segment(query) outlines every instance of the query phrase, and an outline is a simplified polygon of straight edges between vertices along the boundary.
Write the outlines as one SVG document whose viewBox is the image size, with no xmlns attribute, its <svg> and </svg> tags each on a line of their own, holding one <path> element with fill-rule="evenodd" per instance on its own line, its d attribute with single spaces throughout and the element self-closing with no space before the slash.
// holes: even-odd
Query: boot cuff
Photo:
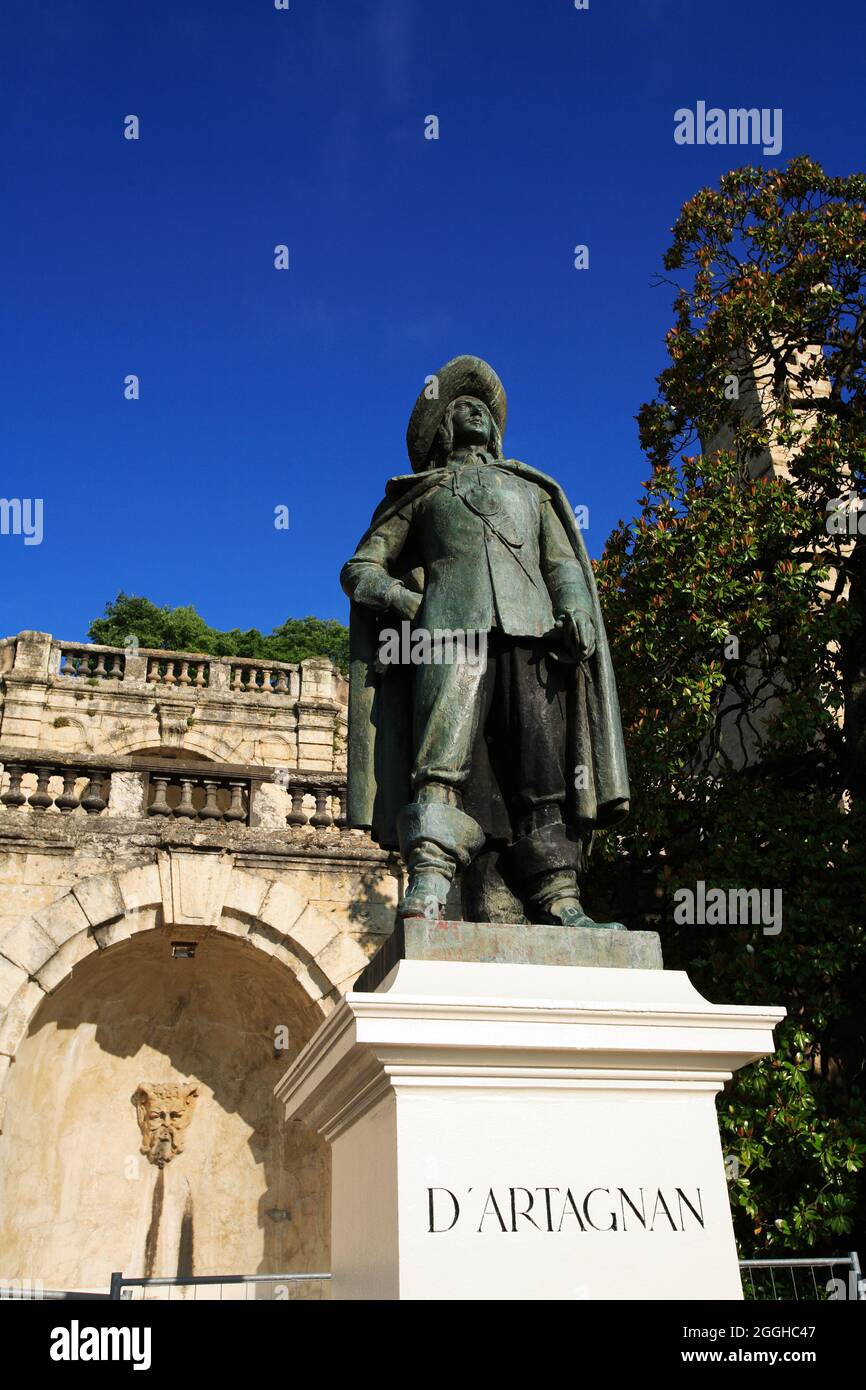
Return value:
<svg viewBox="0 0 866 1390">
<path fill-rule="evenodd" d="M 401 852 L 405 859 L 415 844 L 422 840 L 430 840 L 455 858 L 460 865 L 464 866 L 480 851 L 485 839 L 484 832 L 475 820 L 455 807 L 442 803 L 428 802 L 420 803 L 416 802 L 404 806 L 397 818 L 397 828 Z"/>
<path fill-rule="evenodd" d="M 580 864 L 581 850 L 580 842 L 568 838 L 566 827 L 561 822 L 544 826 L 517 840 L 503 852 L 502 858 L 509 872 L 521 881 L 547 871 L 564 869 L 577 870 Z"/>
</svg>

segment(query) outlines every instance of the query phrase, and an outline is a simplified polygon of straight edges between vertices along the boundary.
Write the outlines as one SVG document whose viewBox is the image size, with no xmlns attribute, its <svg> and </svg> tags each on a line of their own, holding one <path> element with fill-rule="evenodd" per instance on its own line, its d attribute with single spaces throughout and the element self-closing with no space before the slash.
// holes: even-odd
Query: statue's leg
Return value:
<svg viewBox="0 0 866 1390">
<path fill-rule="evenodd" d="M 397 824 L 401 850 L 409 871 L 409 884 L 397 911 L 399 916 L 439 917 L 458 866 L 464 866 L 481 850 L 485 836 L 477 822 L 462 811 L 461 791 L 470 772 L 472 748 L 479 721 L 484 718 L 489 698 L 490 662 L 486 659 L 478 662 L 460 661 L 421 664 L 416 675 L 414 712 L 416 751 L 412 780 L 415 800 L 401 810 Z"/>
<path fill-rule="evenodd" d="M 520 886 L 526 913 L 532 922 L 625 930 L 620 923 L 597 923 L 587 915 L 582 906 L 579 894 L 579 877 L 584 848 L 582 841 L 571 838 L 556 807 L 533 813 L 523 823 L 523 832 L 502 855 L 510 875 Z"/>
<path fill-rule="evenodd" d="M 467 864 L 484 844 L 484 833 L 476 821 L 451 804 L 430 798 L 434 788 L 423 788 L 424 799 L 411 803 L 402 809 L 397 818 L 397 826 L 401 850 L 409 871 L 409 881 L 406 892 L 398 907 L 398 917 L 420 916 L 439 918 L 457 867 Z"/>
<path fill-rule="evenodd" d="M 584 912 L 579 895 L 579 875 L 583 867 L 585 845 L 578 830 L 565 827 L 562 813 L 566 798 L 565 739 L 565 676 L 559 664 L 550 659 L 540 644 L 514 641 L 503 650 L 492 714 L 500 743 L 511 752 L 505 777 L 515 839 L 502 856 L 503 866 L 510 879 L 517 884 L 529 920 L 539 923 L 620 928 L 617 923 L 596 923 Z"/>
</svg>

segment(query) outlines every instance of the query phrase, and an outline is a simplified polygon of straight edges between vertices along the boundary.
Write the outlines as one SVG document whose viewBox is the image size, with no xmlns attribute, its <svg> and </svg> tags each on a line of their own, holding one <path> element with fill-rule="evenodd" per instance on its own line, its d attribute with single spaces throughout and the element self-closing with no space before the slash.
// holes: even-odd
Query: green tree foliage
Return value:
<svg viewBox="0 0 866 1390">
<path fill-rule="evenodd" d="M 88 630 L 89 640 L 105 645 L 126 646 L 134 636 L 140 647 L 203 653 L 218 656 L 236 656 L 294 662 L 315 656 L 328 656 L 344 673 L 348 668 L 348 629 L 335 620 L 324 620 L 313 617 L 287 619 L 269 634 L 263 634 L 256 629 L 223 631 L 210 627 L 192 606 L 160 607 L 143 597 L 121 594 L 108 603 L 103 617 L 94 619 Z"/>
<path fill-rule="evenodd" d="M 659 396 L 639 412 L 641 439 L 654 467 L 635 520 L 617 526 L 596 569 L 622 701 L 634 801 L 624 834 L 599 839 L 589 882 L 594 905 L 634 926 L 661 929 L 667 966 L 686 968 L 698 989 L 717 1002 L 785 1005 L 777 1055 L 738 1073 L 719 1101 L 737 1235 L 744 1254 L 839 1252 L 866 1235 L 866 1020 L 866 857 L 861 700 L 864 641 L 862 586 L 864 540 L 855 530 L 833 533 L 834 501 L 851 489 L 862 493 L 866 458 L 864 347 L 866 316 L 866 178 L 830 179 L 815 163 L 798 158 L 785 170 L 737 169 L 687 203 L 675 225 L 665 269 L 679 273 L 668 365 L 658 378 Z M 676 891 L 702 880 L 708 887 L 782 890 L 783 922 L 778 936 L 756 927 L 679 924 Z M 732 373 L 743 378 L 747 363 L 767 366 L 773 384 L 760 414 L 726 395 Z M 790 477 L 753 476 L 771 448 L 789 459 Z M 697 456 L 688 449 L 712 439 L 728 447 Z"/>
</svg>

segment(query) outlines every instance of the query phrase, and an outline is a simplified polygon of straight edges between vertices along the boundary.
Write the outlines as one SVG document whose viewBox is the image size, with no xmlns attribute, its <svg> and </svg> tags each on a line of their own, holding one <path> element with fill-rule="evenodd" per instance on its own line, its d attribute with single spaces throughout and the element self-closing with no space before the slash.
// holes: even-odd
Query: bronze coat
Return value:
<svg viewBox="0 0 866 1390">
<path fill-rule="evenodd" d="M 383 673 L 375 670 L 381 628 L 400 625 L 396 615 L 352 602 L 350 620 L 349 756 L 348 761 L 348 825 L 370 830 L 377 843 L 389 849 L 397 846 L 395 822 L 399 810 L 411 800 L 410 774 L 413 758 L 412 700 L 415 669 L 412 665 L 391 665 Z M 627 814 L 629 799 L 627 766 L 615 680 L 592 568 L 579 527 L 561 488 L 548 476 L 516 460 L 497 460 L 495 464 L 547 492 L 580 566 L 590 600 L 597 633 L 597 648 L 592 658 L 572 668 L 568 706 L 566 767 L 587 769 L 586 787 L 570 787 L 564 811 L 566 823 L 583 832 L 615 824 Z M 447 478 L 448 469 L 431 469 L 420 475 L 404 475 L 391 479 L 361 543 L 398 511 Z M 395 567 L 395 577 L 423 594 L 424 572 L 411 566 L 411 553 L 407 546 L 405 570 Z"/>
</svg>

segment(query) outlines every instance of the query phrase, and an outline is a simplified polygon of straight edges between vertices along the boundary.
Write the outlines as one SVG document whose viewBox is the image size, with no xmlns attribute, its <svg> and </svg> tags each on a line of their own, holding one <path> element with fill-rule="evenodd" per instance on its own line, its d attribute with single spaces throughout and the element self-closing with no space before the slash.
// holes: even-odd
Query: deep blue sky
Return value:
<svg viewBox="0 0 866 1390">
<path fill-rule="evenodd" d="M 298 0 L 284 13 L 269 0 L 3 1 L 0 90 L 3 142 L 0 241 L 3 292 L 1 497 L 43 497 L 45 536 L 40 547 L 0 535 L 0 636 L 31 626 L 76 640 L 119 589 L 163 603 L 193 603 L 212 625 L 270 628 L 287 616 L 347 617 L 337 578 L 389 476 L 408 470 L 403 439 L 408 412 L 427 374 L 461 351 L 487 356 L 503 377 L 511 407 L 506 452 L 556 475 L 574 502 L 590 505 L 589 549 L 598 554 L 613 523 L 632 512 L 646 472 L 633 417 L 662 367 L 672 292 L 651 285 L 679 205 L 730 166 L 810 155 L 838 174 L 864 167 L 863 65 L 866 13 L 860 0 L 725 0 L 592 0 L 588 13 L 563 0 Z M 673 110 L 704 100 L 713 105 L 783 108 L 783 150 L 773 160 L 753 149 L 675 145 Z M 133 112 L 142 122 L 139 142 L 123 139 L 123 118 Z M 125 374 L 140 375 L 141 400 L 123 400 Z M 291 270 L 273 269 L 274 244 L 289 244 Z M 574 244 L 589 244 L 590 270 L 573 269 Z M 439 116 L 439 142 L 423 139 L 424 117 Z M 273 529 L 276 505 L 290 507 L 289 532 Z"/>
</svg>

